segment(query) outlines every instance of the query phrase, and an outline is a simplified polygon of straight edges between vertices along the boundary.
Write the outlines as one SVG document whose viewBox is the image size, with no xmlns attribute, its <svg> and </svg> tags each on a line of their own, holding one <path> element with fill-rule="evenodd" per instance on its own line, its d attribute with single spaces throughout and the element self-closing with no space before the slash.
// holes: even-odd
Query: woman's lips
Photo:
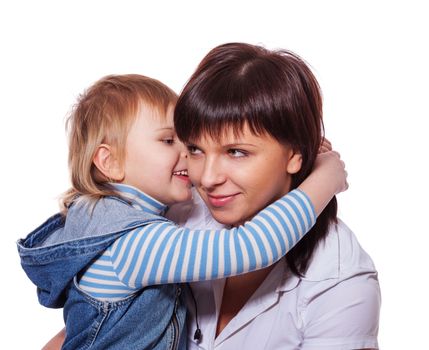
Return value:
<svg viewBox="0 0 429 350">
<path fill-rule="evenodd" d="M 234 193 L 236 194 L 226 195 L 207 195 L 208 200 L 210 204 L 214 207 L 221 207 L 225 206 L 230 203 L 235 199 L 238 194 L 239 193 Z"/>
</svg>

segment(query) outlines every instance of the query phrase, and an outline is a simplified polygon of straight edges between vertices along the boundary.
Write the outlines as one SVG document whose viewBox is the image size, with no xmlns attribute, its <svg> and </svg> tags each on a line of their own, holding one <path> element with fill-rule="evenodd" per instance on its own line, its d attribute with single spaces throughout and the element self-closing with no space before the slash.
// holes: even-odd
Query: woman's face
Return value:
<svg viewBox="0 0 429 350">
<path fill-rule="evenodd" d="M 227 225 L 239 225 L 250 219 L 258 212 L 272 202 L 289 192 L 291 181 L 291 175 L 299 170 L 301 166 L 301 156 L 268 135 L 257 136 L 245 125 L 240 135 L 236 137 L 230 128 L 225 132 L 220 140 L 216 141 L 207 135 L 203 135 L 200 139 L 188 145 L 189 154 L 188 161 L 188 175 L 195 186 L 216 220 Z"/>
</svg>

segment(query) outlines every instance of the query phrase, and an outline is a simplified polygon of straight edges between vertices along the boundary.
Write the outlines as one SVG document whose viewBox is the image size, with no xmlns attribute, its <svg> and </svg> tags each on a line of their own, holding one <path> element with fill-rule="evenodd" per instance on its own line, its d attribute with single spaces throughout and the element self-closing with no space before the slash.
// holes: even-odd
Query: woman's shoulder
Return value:
<svg viewBox="0 0 429 350">
<path fill-rule="evenodd" d="M 343 274 L 347 274 L 349 270 L 357 270 L 361 272 L 376 272 L 376 268 L 372 259 L 359 242 L 356 235 L 352 231 L 343 221 L 339 220 L 336 229 L 339 245 L 339 250 L 340 272 Z"/>
<path fill-rule="evenodd" d="M 319 281 L 329 279 L 334 279 L 349 278 L 354 275 L 365 273 L 376 273 L 376 269 L 372 260 L 368 253 L 363 249 L 354 233 L 342 220 L 338 219 L 337 223 L 331 225 L 330 230 L 324 241 L 320 242 L 314 253 L 308 269 L 303 279 L 311 281 Z"/>
<path fill-rule="evenodd" d="M 326 239 L 316 250 L 305 277 L 301 279 L 296 292 L 301 300 L 296 304 L 301 308 L 300 313 L 303 317 L 302 323 L 306 334 L 305 344 L 312 348 L 317 348 L 322 342 L 330 348 L 336 348 L 333 344 L 347 346 L 347 348 L 377 348 L 377 336 L 381 298 L 377 272 L 371 258 L 360 245 L 355 235 L 345 223 L 339 220 L 337 224 L 332 226 Z"/>
</svg>

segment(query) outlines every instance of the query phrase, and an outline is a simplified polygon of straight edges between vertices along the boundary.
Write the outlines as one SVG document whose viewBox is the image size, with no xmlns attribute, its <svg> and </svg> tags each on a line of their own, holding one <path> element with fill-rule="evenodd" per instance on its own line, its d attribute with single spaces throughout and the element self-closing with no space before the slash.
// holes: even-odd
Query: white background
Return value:
<svg viewBox="0 0 429 350">
<path fill-rule="evenodd" d="M 1 348 L 7 343 L 14 349 L 38 349 L 62 327 L 61 311 L 42 308 L 37 302 L 35 288 L 21 270 L 15 243 L 57 210 L 57 196 L 68 187 L 64 118 L 80 92 L 100 77 L 112 73 L 140 73 L 160 79 L 178 92 L 208 50 L 223 42 L 242 41 L 274 48 L 285 48 L 295 51 L 311 64 L 324 92 L 326 134 L 345 159 L 349 173 L 350 190 L 339 196 L 340 215 L 356 233 L 363 247 L 369 252 L 378 268 L 383 297 L 379 341 L 382 349 L 421 349 L 427 346 L 428 284 L 428 228 L 427 224 L 428 172 L 428 54 L 429 12 L 423 8 L 424 1 L 173 1 L 15 1 L 0 4 L 0 131 L 1 235 Z"/>
</svg>

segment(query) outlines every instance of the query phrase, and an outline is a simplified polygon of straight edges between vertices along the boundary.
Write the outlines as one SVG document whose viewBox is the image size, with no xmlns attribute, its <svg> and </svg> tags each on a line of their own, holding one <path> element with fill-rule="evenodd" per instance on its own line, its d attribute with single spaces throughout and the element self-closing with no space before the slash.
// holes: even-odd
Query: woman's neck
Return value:
<svg viewBox="0 0 429 350">
<path fill-rule="evenodd" d="M 271 271 L 275 265 L 275 264 L 266 268 L 256 271 L 237 276 L 227 278 L 224 286 L 222 302 L 217 323 L 216 337 L 218 336 L 226 326 L 230 322 L 246 303 L 262 283 Z"/>
</svg>

